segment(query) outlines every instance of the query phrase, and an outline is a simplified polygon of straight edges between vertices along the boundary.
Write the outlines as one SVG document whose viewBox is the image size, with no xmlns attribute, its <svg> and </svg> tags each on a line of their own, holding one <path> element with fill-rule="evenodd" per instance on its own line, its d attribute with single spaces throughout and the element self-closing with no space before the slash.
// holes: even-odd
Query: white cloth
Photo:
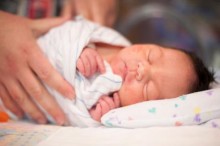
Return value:
<svg viewBox="0 0 220 146">
<path fill-rule="evenodd" d="M 194 93 L 183 95 L 176 98 L 170 99 L 156 100 L 148 101 L 128 106 L 116 109 L 110 111 L 102 117 L 101 122 L 106 126 L 112 127 L 135 128 L 139 128 L 157 126 L 175 126 L 200 125 L 214 119 L 220 119 L 220 88 L 215 88 L 217 89 L 212 89 Z M 216 128 L 218 127 L 220 128 L 219 122 L 211 121 L 207 126 Z"/>
<path fill-rule="evenodd" d="M 84 47 L 90 44 L 97 42 L 101 42 L 113 45 L 127 46 L 131 44 L 123 37 L 119 34 L 113 30 L 96 24 L 88 21 L 83 18 L 79 16 L 73 21 L 67 22 L 61 26 L 55 28 L 50 31 L 45 35 L 38 39 L 38 43 L 52 64 L 64 77 L 69 83 L 75 87 L 76 95 L 76 100 L 71 100 L 67 99 L 54 90 L 49 87 L 45 85 L 49 91 L 56 99 L 68 118 L 70 125 L 84 127 L 101 125 L 92 119 L 88 111 L 97 101 L 101 95 L 108 94 L 118 90 L 120 88 L 122 80 L 120 76 L 113 74 L 110 65 L 105 61 L 106 70 L 106 74 L 97 74 L 90 78 L 89 79 L 84 77 L 78 72 L 76 70 L 76 64 L 77 60 L 81 53 Z M 48 118 L 53 121 L 49 115 L 48 114 Z"/>
</svg>

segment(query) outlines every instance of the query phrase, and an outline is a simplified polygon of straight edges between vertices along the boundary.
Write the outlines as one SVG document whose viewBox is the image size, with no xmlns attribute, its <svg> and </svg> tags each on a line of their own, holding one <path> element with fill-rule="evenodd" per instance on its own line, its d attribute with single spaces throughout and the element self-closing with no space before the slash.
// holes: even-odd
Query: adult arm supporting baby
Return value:
<svg viewBox="0 0 220 146">
<path fill-rule="evenodd" d="M 66 17 L 77 15 L 81 15 L 89 20 L 93 21 L 102 25 L 112 27 L 115 21 L 117 13 L 117 7 L 118 3 L 117 0 L 97 0 L 93 1 L 89 0 L 65 0 L 64 3 L 62 11 L 62 15 Z"/>
<path fill-rule="evenodd" d="M 30 96 L 37 100 L 42 107 L 52 115 L 58 124 L 63 124 L 65 119 L 64 114 L 55 101 L 52 97 L 42 85 L 38 78 L 39 78 L 47 84 L 62 94 L 67 97 L 74 97 L 74 93 L 72 88 L 57 72 L 48 61 L 39 48 L 36 42 L 36 34 L 38 35 L 42 34 L 46 32 L 51 28 L 55 26 L 59 25 L 66 21 L 66 18 L 53 18 L 45 20 L 31 20 L 27 19 L 0 11 L 0 75 L 0 95 L 1 99 L 6 107 L 8 109 L 16 115 L 22 117 L 25 111 L 33 119 L 40 123 L 45 123 L 46 119 L 44 115 L 34 103 Z"/>
</svg>

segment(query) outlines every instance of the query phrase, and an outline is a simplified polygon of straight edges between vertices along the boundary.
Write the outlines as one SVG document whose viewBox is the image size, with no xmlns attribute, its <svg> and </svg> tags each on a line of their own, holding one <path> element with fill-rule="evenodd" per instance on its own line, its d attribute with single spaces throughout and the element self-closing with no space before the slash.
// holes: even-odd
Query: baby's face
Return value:
<svg viewBox="0 0 220 146">
<path fill-rule="evenodd" d="M 123 79 L 123 83 L 121 89 L 119 90 L 119 94 L 121 106 L 125 106 L 139 102 L 151 100 L 173 98 L 185 94 L 189 93 L 190 88 L 192 83 L 196 80 L 196 76 L 191 62 L 187 55 L 178 50 L 163 48 L 159 46 L 153 45 L 135 45 L 122 50 L 110 63 L 115 73 L 120 75 Z"/>
</svg>

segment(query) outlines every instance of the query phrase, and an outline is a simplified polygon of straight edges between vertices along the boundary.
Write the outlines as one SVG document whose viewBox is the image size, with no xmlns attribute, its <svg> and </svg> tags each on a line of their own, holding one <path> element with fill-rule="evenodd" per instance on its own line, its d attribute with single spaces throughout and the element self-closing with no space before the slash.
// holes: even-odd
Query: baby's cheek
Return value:
<svg viewBox="0 0 220 146">
<path fill-rule="evenodd" d="M 135 72 L 129 72 L 126 77 L 124 83 L 125 84 L 129 85 L 127 86 L 131 86 L 136 83 L 133 82 L 136 82 L 136 78 L 135 74 L 136 76 Z"/>
<path fill-rule="evenodd" d="M 119 91 L 119 95 L 121 106 L 126 106 L 141 102 L 145 101 L 144 100 L 144 96 L 143 98 L 142 92 L 141 92 L 137 89 L 124 89 L 126 90 L 121 90 Z"/>
<path fill-rule="evenodd" d="M 154 100 L 163 99 L 163 97 L 159 91 L 161 90 L 159 89 L 155 86 L 155 83 L 154 85 L 151 81 L 148 85 L 147 92 L 147 100 Z"/>
</svg>

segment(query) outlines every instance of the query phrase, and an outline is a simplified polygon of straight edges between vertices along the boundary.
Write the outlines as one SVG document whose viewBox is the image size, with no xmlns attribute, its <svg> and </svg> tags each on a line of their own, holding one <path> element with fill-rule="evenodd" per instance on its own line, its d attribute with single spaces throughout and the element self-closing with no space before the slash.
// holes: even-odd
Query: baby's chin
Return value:
<svg viewBox="0 0 220 146">
<path fill-rule="evenodd" d="M 120 90 L 119 89 L 118 94 L 119 99 L 120 107 L 128 106 L 129 104 L 125 102 L 128 102 L 127 98 L 128 100 L 127 96 L 128 98 L 127 94 Z"/>
</svg>

